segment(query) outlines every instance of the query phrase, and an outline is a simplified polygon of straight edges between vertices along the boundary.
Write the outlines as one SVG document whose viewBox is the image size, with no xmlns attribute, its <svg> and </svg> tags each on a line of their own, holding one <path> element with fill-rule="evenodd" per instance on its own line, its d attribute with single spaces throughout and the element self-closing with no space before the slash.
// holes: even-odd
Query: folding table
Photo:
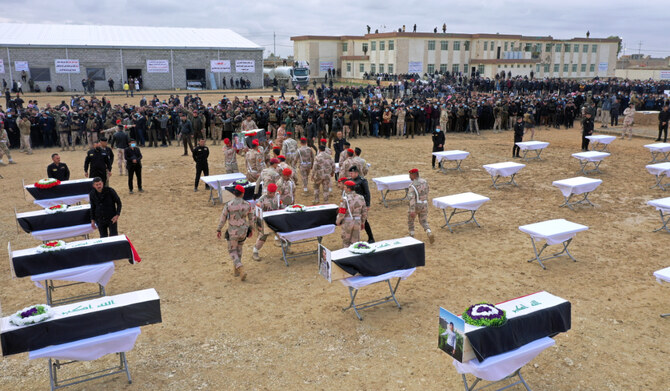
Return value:
<svg viewBox="0 0 670 391">
<path fill-rule="evenodd" d="M 432 155 L 436 157 L 437 162 L 441 172 L 445 173 L 449 170 L 454 170 L 461 171 L 461 164 L 464 159 L 468 157 L 470 153 L 465 151 L 459 150 L 452 150 L 448 151 L 433 152 Z M 456 161 L 456 168 L 446 168 L 444 164 L 445 161 Z"/>
<path fill-rule="evenodd" d="M 518 186 L 514 179 L 516 174 L 523 168 L 525 167 L 525 164 L 513 162 L 501 162 L 503 163 L 487 164 L 482 167 L 491 175 L 492 183 L 492 187 L 499 189 L 498 185 L 511 185 Z M 511 181 L 503 183 L 498 183 L 498 180 L 502 177 L 508 177 L 509 176 Z"/>
<path fill-rule="evenodd" d="M 46 300 L 48 305 L 52 305 L 65 304 L 105 296 L 105 287 L 113 275 L 115 268 L 114 262 L 108 262 L 100 264 L 83 266 L 30 276 L 31 280 L 39 288 L 45 289 L 46 293 Z M 54 299 L 53 294 L 56 289 L 83 284 L 85 283 L 94 283 L 98 285 L 98 290 L 90 293 L 73 296 L 61 299 Z M 72 283 L 55 286 L 54 281 L 67 281 Z"/>
<path fill-rule="evenodd" d="M 564 219 L 554 219 L 518 227 L 521 231 L 530 235 L 531 240 L 535 257 L 527 261 L 530 262 L 537 261 L 543 269 L 547 269 L 542 262 L 565 255 L 569 256 L 576 263 L 576 259 L 569 253 L 568 248 L 576 233 L 583 231 L 588 230 L 587 226 L 571 222 Z M 545 258 L 541 258 L 543 251 L 550 245 L 555 245 L 562 244 L 563 250 Z M 536 242 L 546 241 L 538 253 Z"/>
<path fill-rule="evenodd" d="M 670 143 L 654 143 L 652 144 L 644 145 L 644 147 L 649 149 L 652 156 L 650 163 L 661 162 L 665 162 L 670 160 Z M 662 159 L 658 158 L 662 155 Z"/>
<path fill-rule="evenodd" d="M 583 204 L 587 204 L 592 206 L 596 206 L 588 199 L 588 195 L 598 187 L 602 182 L 603 180 L 585 177 L 576 177 L 572 178 L 552 182 L 552 185 L 558 188 L 562 193 L 564 197 L 564 203 L 559 206 L 560 207 L 566 206 L 572 210 L 574 205 Z M 583 193 L 583 197 L 580 201 L 569 202 L 574 195 L 579 195 Z"/>
<path fill-rule="evenodd" d="M 655 175 L 656 181 L 655 185 L 651 186 L 650 189 L 656 188 L 657 187 L 664 191 L 666 190 L 666 187 L 670 186 L 670 184 L 662 184 L 663 176 L 670 177 L 670 162 L 666 162 L 660 163 L 646 165 L 646 169 L 647 169 L 649 173 Z"/>
<path fill-rule="evenodd" d="M 654 275 L 659 283 L 662 283 L 664 280 L 666 283 L 670 283 L 670 267 L 663 269 L 654 272 Z M 670 312 L 665 314 L 661 314 L 660 316 L 664 318 L 670 316 Z"/>
<path fill-rule="evenodd" d="M 523 152 L 522 160 L 528 161 L 533 159 L 542 160 L 540 156 L 542 152 L 549 144 L 549 142 L 533 141 L 529 141 L 525 142 L 517 142 L 516 144 Z M 531 157 L 527 157 L 528 151 L 535 151 L 536 156 Z"/>
<path fill-rule="evenodd" d="M 479 228 L 480 226 L 475 217 L 475 213 L 482 205 L 490 200 L 490 198 L 470 192 L 467 192 L 433 199 L 433 205 L 438 208 L 442 209 L 445 220 L 445 224 L 440 228 L 449 227 L 450 232 L 454 233 L 452 227 L 466 224 L 471 222 L 475 223 Z M 451 223 L 451 220 L 454 215 L 460 213 L 470 213 L 470 218 L 465 221 L 457 223 Z M 447 218 L 446 209 L 449 208 L 453 208 L 451 214 Z"/>
<path fill-rule="evenodd" d="M 588 152 L 573 153 L 572 156 L 578 159 L 580 164 L 580 170 L 577 172 L 586 175 L 590 173 L 601 173 L 599 167 L 602 162 L 604 158 L 610 156 L 610 153 L 605 152 L 591 151 L 586 151 Z M 594 169 L 590 170 L 585 169 L 590 162 L 594 165 Z"/>
<path fill-rule="evenodd" d="M 516 385 L 521 384 L 529 391 L 530 388 L 522 376 L 520 372 L 523 367 L 546 349 L 555 345 L 555 341 L 549 337 L 545 337 L 534 341 L 514 350 L 501 354 L 487 358 L 481 362 L 475 359 L 462 363 L 454 359 L 453 364 L 459 374 L 461 374 L 466 391 L 481 390 L 492 386 L 503 381 L 517 377 L 519 380 L 496 390 L 500 391 Z M 483 380 L 493 382 L 485 386 L 479 388 L 475 388 L 479 382 Z M 469 386 L 466 376 L 467 373 L 475 376 L 474 382 Z"/>
<path fill-rule="evenodd" d="M 209 202 L 210 200 L 214 206 L 217 201 L 222 203 L 222 196 L 223 188 L 228 185 L 238 180 L 242 179 L 246 179 L 246 175 L 239 173 L 233 173 L 229 174 L 224 174 L 204 176 L 200 179 L 210 187 L 210 193 Z M 217 192 L 217 197 L 214 196 L 215 189 Z"/>
<path fill-rule="evenodd" d="M 661 227 L 653 231 L 654 232 L 658 231 L 663 230 L 670 233 L 670 229 L 667 226 L 670 221 L 670 196 L 665 198 L 652 200 L 647 202 L 647 204 L 656 208 L 659 212 L 662 224 Z"/>
<path fill-rule="evenodd" d="M 355 276 L 339 280 L 342 284 L 348 287 L 350 296 L 350 302 L 348 307 L 342 309 L 343 312 L 349 309 L 353 309 L 359 320 L 363 321 L 359 311 L 360 310 L 368 308 L 393 301 L 400 310 L 402 308 L 395 295 L 397 291 L 400 281 L 408 278 L 417 268 L 406 269 L 393 271 L 381 275 L 368 277 L 360 276 Z M 361 288 L 379 282 L 386 282 L 389 289 L 389 295 L 379 299 L 357 304 L 355 301 L 358 292 Z M 394 286 L 390 283 L 393 278 L 398 278 Z"/>
<path fill-rule="evenodd" d="M 412 182 L 407 173 L 402 175 L 398 175 L 376 178 L 372 178 L 381 194 L 382 199 L 381 202 L 385 207 L 388 207 L 388 202 L 407 200 L 408 189 Z M 405 195 L 401 198 L 391 199 L 387 199 L 387 194 L 391 191 L 398 191 L 401 190 L 405 190 Z"/>
<path fill-rule="evenodd" d="M 334 233 L 336 226 L 333 224 L 329 224 L 313 228 L 289 232 L 277 232 L 277 236 L 279 237 L 282 251 L 282 258 L 288 268 L 289 264 L 287 260 L 299 258 L 305 256 L 317 254 L 318 248 L 318 244 L 321 244 L 323 236 L 324 236 Z M 307 251 L 295 253 L 290 252 L 290 246 L 296 244 L 309 243 L 308 242 L 317 241 L 317 249 L 311 251 Z"/>
<path fill-rule="evenodd" d="M 19 213 L 15 211 L 17 230 L 19 226 L 24 232 L 29 233 L 35 238 L 43 241 L 64 239 L 79 236 L 83 236 L 88 240 L 88 234 L 96 229 L 91 225 L 90 208 L 90 204 L 69 206 L 64 212 L 48 213 L 44 209 L 42 210 Z"/>
<path fill-rule="evenodd" d="M 592 146 L 592 150 L 595 151 L 605 152 L 609 152 L 608 145 L 615 140 L 616 140 L 616 136 L 608 135 L 594 135 L 590 136 L 585 137 L 590 140 Z"/>
<path fill-rule="evenodd" d="M 29 359 L 48 358 L 51 391 L 117 374 L 125 373 L 130 385 L 132 381 L 125 352 L 132 350 L 141 331 L 139 327 L 128 329 L 64 344 L 55 345 L 29 352 Z M 119 358 L 119 364 L 111 367 L 64 379 L 59 379 L 58 372 L 63 366 L 81 361 L 93 361 L 109 354 L 117 354 Z"/>
</svg>

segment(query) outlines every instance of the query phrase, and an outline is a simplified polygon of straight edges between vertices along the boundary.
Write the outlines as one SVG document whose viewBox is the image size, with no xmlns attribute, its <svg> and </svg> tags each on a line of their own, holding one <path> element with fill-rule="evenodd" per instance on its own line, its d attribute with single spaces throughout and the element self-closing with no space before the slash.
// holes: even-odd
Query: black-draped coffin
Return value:
<svg viewBox="0 0 670 391">
<path fill-rule="evenodd" d="M 69 210 L 52 214 L 44 214 L 36 216 L 22 217 L 17 218 L 18 223 L 23 230 L 27 233 L 44 230 L 68 227 L 85 224 L 91 224 L 91 219 L 90 208 L 84 208 L 76 210 Z"/>
<path fill-rule="evenodd" d="M 17 277 L 24 277 L 66 269 L 83 266 L 103 263 L 123 259 L 127 259 L 132 263 L 133 255 L 130 243 L 126 240 L 108 242 L 66 249 L 58 251 L 52 251 L 15 257 L 12 258 L 13 266 Z"/>
<path fill-rule="evenodd" d="M 161 322 L 160 300 L 156 299 L 81 315 L 67 317 L 39 323 L 0 334 L 3 356 L 32 351 L 53 345 L 63 344 L 127 329 Z"/>
<path fill-rule="evenodd" d="M 416 267 L 425 266 L 425 247 L 423 242 L 379 251 L 368 254 L 352 254 L 351 257 L 335 260 L 332 261 L 345 271 L 353 275 L 359 274 L 362 276 L 375 276 L 384 274 L 392 271 L 408 269 Z"/>
<path fill-rule="evenodd" d="M 309 229 L 318 227 L 324 225 L 335 224 L 338 212 L 338 208 L 328 208 L 326 209 L 318 209 L 301 212 L 292 212 L 269 216 L 263 216 L 264 220 L 270 229 L 276 232 L 283 232 L 283 233 Z"/>
<path fill-rule="evenodd" d="M 559 333 L 568 331 L 571 327 L 571 302 L 565 302 L 555 306 L 536 311 L 526 315 L 508 319 L 505 325 L 498 327 L 484 327 L 467 333 L 467 337 L 471 344 L 477 358 L 480 362 L 487 358 L 511 351 L 536 340 L 546 337 L 551 337 Z"/>
<path fill-rule="evenodd" d="M 92 184 L 92 180 L 89 181 L 73 182 L 66 181 L 61 183 L 62 184 L 46 189 L 41 189 L 34 187 L 27 187 L 26 189 L 35 200 L 49 199 L 73 196 L 87 194 L 93 189 Z"/>
<path fill-rule="evenodd" d="M 255 191 L 255 183 L 250 183 L 245 186 L 244 185 L 245 192 L 243 198 L 245 200 L 249 201 L 257 199 L 262 195 L 260 194 L 256 194 Z M 235 189 L 236 184 L 232 184 L 227 186 L 225 186 L 225 188 L 228 192 L 233 193 L 234 187 Z M 261 190 L 260 187 L 259 190 Z"/>
</svg>

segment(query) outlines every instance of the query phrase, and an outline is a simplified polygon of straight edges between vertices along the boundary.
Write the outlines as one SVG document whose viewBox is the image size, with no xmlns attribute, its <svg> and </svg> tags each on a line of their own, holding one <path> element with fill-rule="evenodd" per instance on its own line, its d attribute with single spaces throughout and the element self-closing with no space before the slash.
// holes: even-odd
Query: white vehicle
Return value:
<svg viewBox="0 0 670 391">
<path fill-rule="evenodd" d="M 309 73 L 310 75 L 309 64 L 306 62 L 300 61 L 295 63 L 293 67 L 288 66 L 284 66 L 273 68 L 264 68 L 263 73 L 270 79 L 270 83 L 272 83 L 276 77 L 279 84 L 284 84 L 288 83 L 292 88 L 297 85 L 306 86 L 309 84 Z"/>
</svg>

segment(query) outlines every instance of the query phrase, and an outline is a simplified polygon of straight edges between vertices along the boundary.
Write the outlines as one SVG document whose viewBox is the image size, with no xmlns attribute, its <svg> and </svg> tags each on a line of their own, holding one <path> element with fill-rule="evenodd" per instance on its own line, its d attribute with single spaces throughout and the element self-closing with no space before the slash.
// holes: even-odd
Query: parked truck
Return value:
<svg viewBox="0 0 670 391">
<path fill-rule="evenodd" d="M 310 80 L 309 74 L 310 76 L 309 64 L 304 61 L 296 61 L 293 66 L 284 66 L 273 68 L 264 68 L 263 70 L 264 74 L 269 80 L 271 86 L 275 79 L 277 79 L 278 85 L 286 85 L 291 88 L 297 85 L 303 87 L 308 85 Z"/>
</svg>

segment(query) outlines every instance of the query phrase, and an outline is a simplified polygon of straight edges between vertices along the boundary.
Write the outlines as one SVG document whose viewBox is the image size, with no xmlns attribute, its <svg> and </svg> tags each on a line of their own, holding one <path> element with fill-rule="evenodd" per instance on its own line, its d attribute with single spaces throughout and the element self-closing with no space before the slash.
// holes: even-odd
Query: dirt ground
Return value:
<svg viewBox="0 0 670 391">
<path fill-rule="evenodd" d="M 419 136 L 413 140 L 352 139 L 372 167 L 368 177 L 374 197 L 369 219 L 377 240 L 407 236 L 406 204 L 384 208 L 371 178 L 404 173 L 416 166 L 431 185 L 430 198 L 470 191 L 492 198 L 477 214 L 481 228 L 468 225 L 456 228 L 454 234 L 439 228 L 444 222 L 441 211 L 430 205 L 429 222 L 438 239 L 434 245 L 426 244 L 426 265 L 401 284 L 398 293 L 402 311 L 389 304 L 362 311 L 364 320 L 359 322 L 351 311 L 341 312 L 348 303 L 347 289 L 337 281 L 331 284 L 318 275 L 315 257 L 294 260 L 288 268 L 280 259 L 281 250 L 269 243 L 261 250 L 262 262 L 251 261 L 251 241 L 245 244 L 243 261 L 249 272 L 248 282 L 235 280 L 224 242 L 216 239 L 215 230 L 222 205 L 212 206 L 204 189 L 193 193 L 194 162 L 177 148 L 143 148 L 144 194 L 128 194 L 126 176 L 120 177 L 116 165 L 111 182 L 124 203 L 118 229 L 129 236 L 144 261 L 137 265 L 119 262 L 106 291 L 111 295 L 154 287 L 161 296 L 163 323 L 144 327 L 135 347 L 128 355 L 133 382 L 130 386 L 121 375 L 70 388 L 74 390 L 290 390 L 462 390 L 462 383 L 448 356 L 437 348 L 438 306 L 458 312 L 479 301 L 499 302 L 544 289 L 572 302 L 572 330 L 556 336 L 556 346 L 543 352 L 522 371 L 533 390 L 666 390 L 669 320 L 658 317 L 669 309 L 670 289 L 655 282 L 653 271 L 669 266 L 667 233 L 651 232 L 661 224 L 657 212 L 645 202 L 667 195 L 650 187 L 655 179 L 644 168 L 649 160 L 648 139 L 616 140 L 611 146 L 612 155 L 601 165 L 603 184 L 589 197 L 597 206 L 571 210 L 557 207 L 564 200 L 552 181 L 577 176 L 578 162 L 569 155 L 580 150 L 579 130 L 539 130 L 534 139 L 551 142 L 540 161 L 529 162 L 517 177 L 518 187 L 494 190 L 483 164 L 510 161 L 513 134 L 484 132 L 481 136 L 447 134 L 447 149 L 462 149 L 472 153 L 463 163 L 463 172 L 439 173 L 430 169 L 431 138 Z M 0 243 L 11 242 L 14 249 L 36 246 L 38 242 L 16 228 L 13 208 L 23 212 L 38 208 L 24 198 L 20 179 L 33 182 L 43 177 L 54 148 L 28 156 L 14 151 L 16 165 L 0 167 L 2 201 Z M 579 262 L 563 258 L 547 261 L 547 270 L 526 261 L 533 255 L 530 240 L 517 226 L 561 217 L 590 227 L 577 235 L 570 249 Z M 29 361 L 26 354 L 0 359 L 0 390 L 49 389 L 46 360 Z M 44 293 L 28 280 L 11 278 L 8 264 L 0 264 L 0 300 L 4 317 L 27 305 L 44 302 Z M 83 177 L 84 151 L 62 153 L 62 160 L 70 166 L 73 179 Z M 210 173 L 224 173 L 223 156 L 218 146 L 211 149 Z M 380 284 L 361 290 L 360 300 L 384 294 L 384 287 Z M 339 231 L 323 240 L 333 250 L 341 246 Z M 309 204 L 312 198 L 298 194 L 299 202 Z M 98 367 L 95 362 L 78 364 L 85 369 Z M 426 240 L 424 232 L 418 232 L 417 239 Z"/>
</svg>

